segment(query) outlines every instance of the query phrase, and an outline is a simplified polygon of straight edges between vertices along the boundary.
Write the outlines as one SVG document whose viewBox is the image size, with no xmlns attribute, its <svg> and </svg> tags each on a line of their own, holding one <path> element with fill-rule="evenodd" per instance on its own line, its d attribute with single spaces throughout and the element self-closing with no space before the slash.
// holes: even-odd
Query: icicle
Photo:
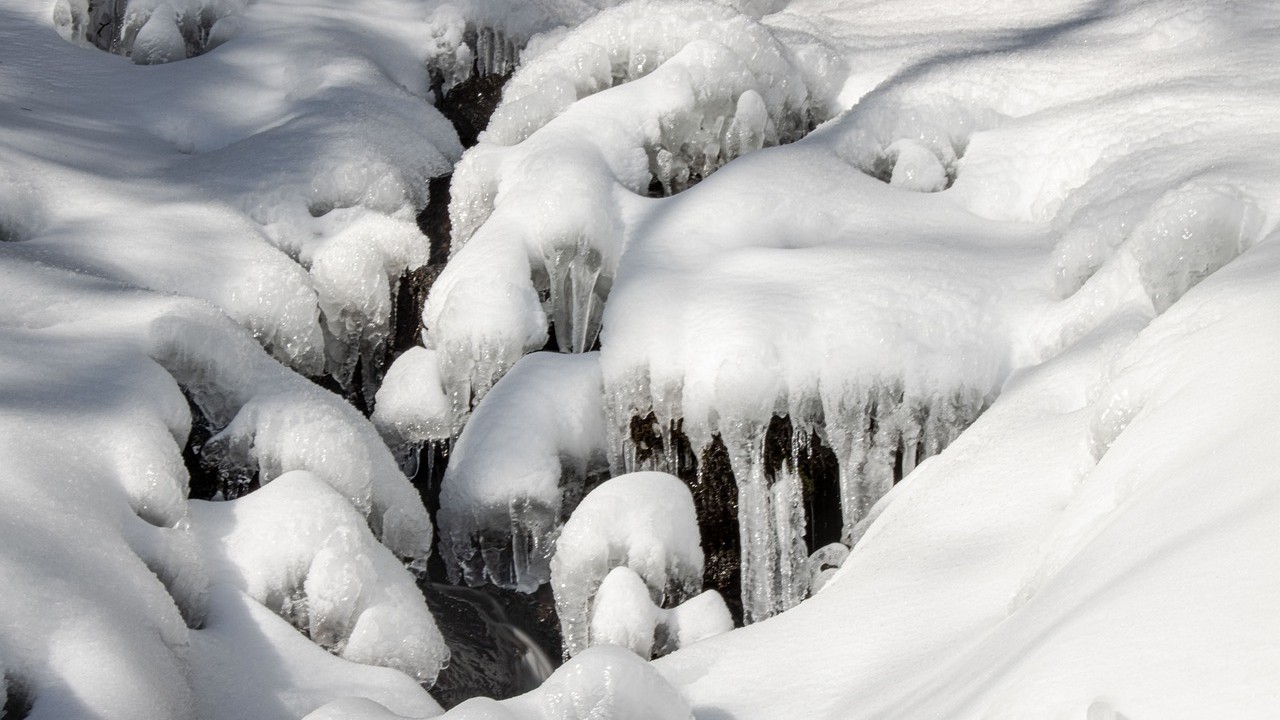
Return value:
<svg viewBox="0 0 1280 720">
<path fill-rule="evenodd" d="M 804 598 L 808 590 L 807 555 L 804 543 L 806 521 L 803 506 L 803 490 L 798 471 L 798 446 L 794 434 L 789 443 L 791 453 L 772 474 L 766 463 L 766 426 L 748 421 L 740 421 L 725 429 L 725 440 L 738 489 L 739 528 L 741 541 L 742 597 L 745 622 L 750 623 L 765 619 L 788 609 Z"/>
<path fill-rule="evenodd" d="M 477 34 L 476 47 L 477 69 L 479 76 L 494 74 L 494 30 L 486 27 L 480 29 Z"/>
<path fill-rule="evenodd" d="M 572 310 L 570 314 L 572 325 L 572 352 L 581 353 L 590 350 L 598 331 L 598 320 L 601 310 L 595 301 L 597 296 L 597 284 L 601 271 L 601 257 L 598 251 L 591 249 L 581 249 L 571 264 L 570 271 Z"/>
</svg>

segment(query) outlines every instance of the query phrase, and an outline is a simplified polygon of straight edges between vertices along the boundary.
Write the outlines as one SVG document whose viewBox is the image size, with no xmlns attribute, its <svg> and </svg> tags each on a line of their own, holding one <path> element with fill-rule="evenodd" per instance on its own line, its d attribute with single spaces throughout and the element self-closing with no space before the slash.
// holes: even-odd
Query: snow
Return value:
<svg viewBox="0 0 1280 720">
<path fill-rule="evenodd" d="M 620 720 L 689 720 L 693 716 L 680 694 L 664 681 L 652 667 L 624 648 L 613 646 L 601 646 L 587 649 L 564 665 L 537 689 L 522 696 L 501 702 L 485 699 L 468 700 L 441 717 L 450 720 L 573 720 L 591 718 L 616 718 Z"/>
<path fill-rule="evenodd" d="M 435 353 L 420 346 L 413 346 L 396 358 L 387 371 L 375 397 L 374 411 L 370 418 L 403 467 L 416 458 L 416 451 L 428 442 L 448 440 L 455 435 L 456 425 L 450 403 L 444 394 Z"/>
<path fill-rule="evenodd" d="M 624 239 L 625 218 L 654 181 L 673 192 L 708 174 L 742 150 L 791 139 L 830 110 L 830 58 L 801 58 L 777 41 L 766 28 L 724 6 L 708 3 L 632 3 L 600 13 L 530 61 L 512 78 L 480 144 L 465 155 L 451 181 L 450 219 L 453 233 L 450 262 L 432 290 L 424 314 L 427 346 L 439 353 L 443 380 L 459 411 L 465 413 L 521 355 L 544 346 L 550 324 L 560 349 L 582 352 L 593 347 Z"/>
<path fill-rule="evenodd" d="M 1280 714 L 1276 475 L 1280 285 L 1276 8 L 1265 2 L 1159 0 L 632 2 L 134 0 L 118 19 L 106 3 L 0 0 L 0 574 L 0 697 L 28 718 L 427 717 L 441 712 L 423 689 L 446 656 L 405 562 L 421 567 L 430 551 L 431 519 L 398 466 L 422 443 L 456 441 L 438 519 L 456 575 L 531 588 L 551 577 L 573 658 L 539 689 L 511 701 L 469 700 L 449 715 L 494 718 L 1058 717 L 1269 718 Z M 722 442 L 736 481 L 747 627 L 730 631 L 724 601 L 704 588 L 693 497 L 678 472 L 677 433 L 695 455 Z M 425 307 L 424 345 L 400 356 L 382 381 L 399 278 L 426 260 L 431 242 L 416 229 L 430 179 L 452 171 L 452 256 Z M 472 74 L 514 74 L 481 144 L 466 152 L 429 100 Z M 806 546 L 804 447 L 827 447 L 839 462 L 840 543 Z M 224 502 L 195 501 L 183 456 L 194 430 L 212 432 L 198 453 L 220 473 Z M 630 430 L 651 414 L 662 452 L 641 453 Z M 374 422 L 312 379 L 374 399 Z"/>
<path fill-rule="evenodd" d="M 204 551 L 210 579 L 215 584 L 230 584 L 294 624 L 316 643 L 354 662 L 391 666 L 423 681 L 432 682 L 449 655 L 411 575 L 388 550 L 375 540 L 363 518 L 348 502 L 312 473 L 298 470 L 281 475 L 260 490 L 230 502 L 192 502 L 191 527 Z"/>
<path fill-rule="evenodd" d="M 586 495 L 562 529 L 551 562 L 551 580 L 567 656 L 576 655 L 590 645 L 591 601 L 613 568 L 628 567 L 642 580 L 654 605 L 677 604 L 701 590 L 704 561 L 692 497 L 686 485 L 676 477 L 656 472 L 639 472 L 613 477 Z M 628 597 L 625 587 L 618 594 Z"/>
<path fill-rule="evenodd" d="M 713 590 L 704 592 L 669 609 L 655 605 L 643 578 L 627 566 L 618 566 L 609 572 L 592 598 L 588 641 L 590 645 L 617 645 L 625 647 L 645 659 L 666 654 L 704 639 L 734 629 L 733 620 L 720 595 Z"/>
<path fill-rule="evenodd" d="M 17 712 L 35 718 L 297 717 L 338 696 L 361 695 L 418 716 L 439 712 L 424 689 L 446 656 L 423 600 L 400 561 L 425 562 L 433 532 L 427 513 L 373 427 L 348 403 L 308 379 L 327 374 L 347 383 L 348 357 L 375 352 L 388 331 L 392 289 L 402 272 L 426 257 L 427 242 L 413 223 L 429 177 L 446 171 L 462 150 L 447 123 L 428 105 L 419 10 L 392 1 L 371 14 L 339 4 L 302 8 L 278 2 L 204 4 L 209 53 L 190 58 L 174 33 L 199 3 L 135 4 L 134 60 L 171 60 L 146 68 L 58 37 L 85 32 L 84 4 L 5 2 L 0 8 L 0 125 L 0 303 L 0 430 L 3 599 L 0 603 L 0 676 Z M 195 508 L 183 452 L 195 426 L 214 435 L 198 452 L 217 467 L 228 490 L 263 489 L 218 508 L 247 522 L 226 534 L 244 540 L 230 556 L 208 535 L 210 519 Z M 308 574 L 316 638 L 347 659 L 329 654 L 250 595 L 241 572 L 259 578 L 259 592 L 299 570 L 278 565 L 285 553 Z M 325 510 L 313 533 L 283 534 L 293 511 Z"/>
<path fill-rule="evenodd" d="M 588 481 L 608 472 L 599 364 L 596 354 L 567 355 L 537 352 L 522 359 L 480 403 L 453 449 L 441 488 L 439 520 L 442 552 L 452 579 L 477 586 L 486 582 L 530 593 L 551 579 L 550 563 L 559 531 L 588 488 Z"/>
</svg>

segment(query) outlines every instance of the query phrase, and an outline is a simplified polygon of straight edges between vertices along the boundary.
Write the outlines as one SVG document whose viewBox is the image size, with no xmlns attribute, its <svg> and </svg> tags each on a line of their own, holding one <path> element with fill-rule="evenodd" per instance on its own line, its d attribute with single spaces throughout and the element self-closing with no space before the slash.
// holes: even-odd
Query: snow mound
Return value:
<svg viewBox="0 0 1280 720">
<path fill-rule="evenodd" d="M 693 714 L 681 695 L 646 662 L 624 648 L 612 646 L 602 646 L 587 649 L 564 664 L 535 691 L 501 702 L 485 699 L 469 699 L 441 717 L 450 720 L 587 720 L 593 718 L 609 718 L 619 720 L 692 720 Z M 371 720 L 382 716 L 370 716 Z"/>
<path fill-rule="evenodd" d="M 428 442 L 449 440 L 457 434 L 452 408 L 443 390 L 439 375 L 439 366 L 435 353 L 420 346 L 414 346 L 405 351 L 390 366 L 375 397 L 374 410 L 370 418 L 408 476 L 413 477 L 409 463 L 416 458 L 418 450 Z"/>
<path fill-rule="evenodd" d="M 654 604 L 645 580 L 628 567 L 620 566 L 610 571 L 601 584 L 592 600 L 588 641 L 590 645 L 620 645 L 646 659 L 663 655 L 701 640 L 734 629 L 733 620 L 720 595 L 714 591 L 704 592 L 670 609 L 660 608 Z"/>
<path fill-rule="evenodd" d="M 319 645 L 355 662 L 393 667 L 429 684 L 448 658 L 448 651 L 411 575 L 371 534 L 362 517 L 345 499 L 312 474 L 300 471 L 285 473 L 260 490 L 234 501 L 223 503 L 195 503 L 192 507 L 192 528 L 209 553 L 211 581 L 233 585 L 295 625 Z"/>
<path fill-rule="evenodd" d="M 414 489 L 408 484 L 374 428 L 349 404 L 273 362 L 211 313 L 170 312 L 162 314 L 148 328 L 149 353 L 174 377 L 217 431 L 198 452 L 216 464 L 224 476 L 263 485 L 291 470 L 309 470 L 340 493 L 368 520 L 369 528 L 400 557 L 423 561 L 431 551 L 431 523 Z"/>
<path fill-rule="evenodd" d="M 435 717 L 442 711 L 415 679 L 395 670 L 350 662 L 322 650 L 284 620 L 229 584 L 216 584 L 211 589 L 209 614 L 205 627 L 191 634 L 190 665 L 198 703 L 195 716 L 212 720 L 243 720 L 246 716 L 261 720 L 293 720 L 330 705 L 376 707 L 387 717 Z"/>
<path fill-rule="evenodd" d="M 452 579 L 478 585 L 488 582 L 529 593 L 551 579 L 550 563 L 560 529 L 592 482 L 608 471 L 600 373 L 597 354 L 570 355 L 539 353 L 523 357 L 480 403 L 454 447 L 441 489 L 439 520 L 443 556 Z"/>
<path fill-rule="evenodd" d="M 683 482 L 665 473 L 643 472 L 614 477 L 587 494 L 562 529 L 551 563 L 551 580 L 567 656 L 576 655 L 589 646 L 590 602 L 612 569 L 625 566 L 642 578 L 652 602 L 660 606 L 676 604 L 698 593 L 702 588 L 703 556 L 691 494 Z"/>
</svg>

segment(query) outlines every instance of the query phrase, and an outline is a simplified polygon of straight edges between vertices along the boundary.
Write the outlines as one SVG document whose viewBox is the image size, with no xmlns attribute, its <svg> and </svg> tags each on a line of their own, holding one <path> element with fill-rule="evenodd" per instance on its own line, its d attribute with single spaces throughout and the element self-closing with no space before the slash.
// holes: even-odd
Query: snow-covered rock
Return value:
<svg viewBox="0 0 1280 720">
<path fill-rule="evenodd" d="M 577 654 L 590 645 L 591 601 L 611 570 L 626 566 L 642 580 L 653 603 L 660 607 L 677 604 L 701 591 L 704 561 L 691 494 L 682 481 L 665 473 L 641 472 L 612 478 L 585 496 L 561 531 L 551 563 L 551 579 L 567 657 Z"/>
<path fill-rule="evenodd" d="M 597 354 L 570 355 L 539 353 L 524 357 L 480 403 L 454 447 L 441 489 L 439 521 L 443 554 L 452 580 L 478 586 L 486 582 L 530 593 L 551 579 L 550 564 L 560 530 L 587 490 L 588 481 L 597 480 L 608 471 L 600 372 Z"/>
</svg>

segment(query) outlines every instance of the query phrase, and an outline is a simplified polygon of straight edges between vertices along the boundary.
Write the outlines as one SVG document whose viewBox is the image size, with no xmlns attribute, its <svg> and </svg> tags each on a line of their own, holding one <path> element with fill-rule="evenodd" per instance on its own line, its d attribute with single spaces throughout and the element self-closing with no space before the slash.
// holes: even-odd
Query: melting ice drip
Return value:
<svg viewBox="0 0 1280 720">
<path fill-rule="evenodd" d="M 736 488 L 744 621 L 756 622 L 793 607 L 810 594 L 809 553 L 833 540 L 811 532 L 812 516 L 831 508 L 814 508 L 815 496 L 839 497 L 841 524 L 839 541 L 849 547 L 860 538 L 873 505 L 924 459 L 940 452 L 980 415 L 991 400 L 988 394 L 971 388 L 922 396 L 906 395 L 900 383 L 872 384 L 844 395 L 817 419 L 799 423 L 776 415 L 769 421 L 743 419 L 720 422 L 720 439 L 726 448 Z M 681 421 L 659 422 L 651 414 L 643 418 L 632 413 L 624 430 L 614 427 L 613 446 L 617 465 L 627 471 L 658 470 L 688 477 L 696 457 L 707 458 L 707 447 L 692 455 L 679 451 L 688 440 L 680 430 Z M 835 452 L 839 472 L 833 477 L 814 467 L 815 447 Z M 707 486 L 706 467 L 697 465 L 698 485 Z M 722 497 L 718 504 L 734 504 Z"/>
<path fill-rule="evenodd" d="M 604 304 L 612 281 L 603 271 L 601 254 L 584 241 L 570 245 L 563 245 L 547 248 L 545 256 L 546 308 L 554 330 L 557 346 L 563 351 L 582 353 L 591 349 L 599 332 Z M 543 277 L 535 277 L 535 286 L 541 288 Z"/>
</svg>

